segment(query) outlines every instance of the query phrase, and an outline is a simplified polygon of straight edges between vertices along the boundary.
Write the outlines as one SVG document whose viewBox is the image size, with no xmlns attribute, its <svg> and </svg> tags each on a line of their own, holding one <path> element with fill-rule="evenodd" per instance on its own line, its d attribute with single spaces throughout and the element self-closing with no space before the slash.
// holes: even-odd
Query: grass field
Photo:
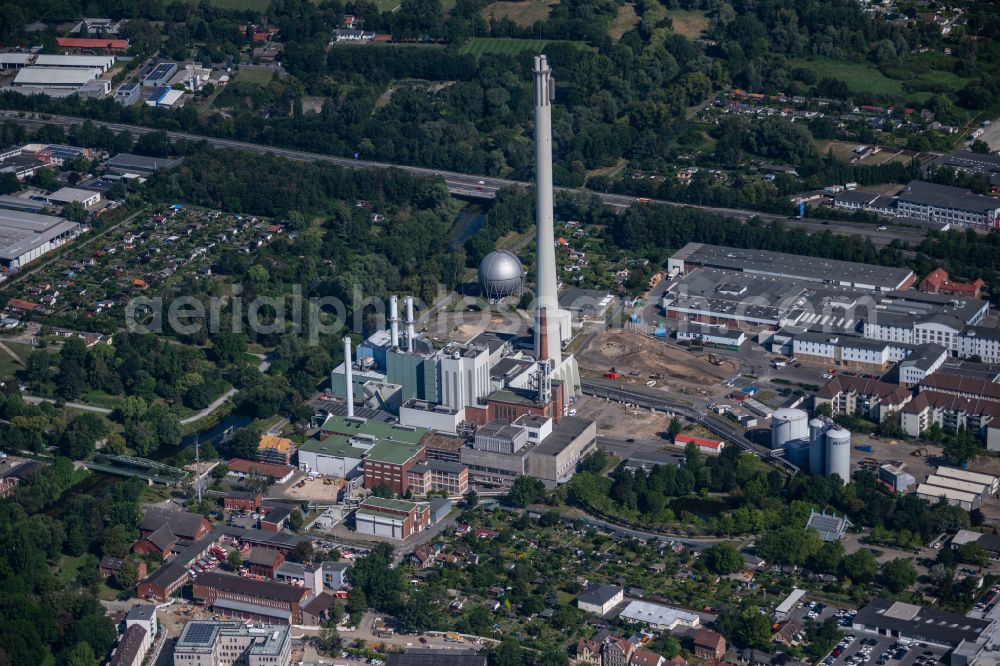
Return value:
<svg viewBox="0 0 1000 666">
<path fill-rule="evenodd" d="M 247 68 L 241 68 L 237 74 L 236 79 L 244 82 L 257 84 L 263 86 L 267 85 L 272 79 L 275 72 L 271 70 Z"/>
<path fill-rule="evenodd" d="M 618 13 L 609 30 L 609 35 L 616 40 L 620 39 L 623 35 L 634 27 L 640 21 L 635 11 L 634 5 L 626 4 L 619 7 Z"/>
<path fill-rule="evenodd" d="M 512 55 L 524 52 L 529 52 L 537 54 L 541 53 L 548 44 L 557 43 L 574 44 L 581 48 L 585 47 L 583 42 L 536 39 L 507 39 L 485 38 L 473 38 L 461 47 L 461 53 L 479 55 L 488 53 Z"/>
<path fill-rule="evenodd" d="M 559 3 L 555 0 L 533 0 L 511 1 L 503 0 L 489 4 L 481 12 L 483 18 L 489 20 L 492 16 L 499 20 L 506 18 L 523 27 L 529 27 L 540 21 L 547 19 L 551 11 L 551 7 Z"/>
<path fill-rule="evenodd" d="M 669 10 L 667 13 L 672 20 L 673 24 L 673 31 L 686 37 L 693 39 L 700 38 L 702 34 L 709 26 L 709 20 L 705 12 L 693 10 Z"/>
<path fill-rule="evenodd" d="M 920 73 L 908 81 L 888 77 L 875 67 L 865 63 L 858 63 L 822 58 L 798 58 L 789 60 L 789 67 L 801 67 L 810 69 L 821 79 L 826 77 L 844 80 L 853 92 L 866 93 L 886 97 L 918 101 L 924 101 L 934 94 L 930 89 L 941 87 L 956 90 L 963 85 L 961 78 L 951 72 L 936 70 L 928 70 Z M 908 92 L 904 87 L 904 83 L 910 88 L 926 86 L 928 91 Z"/>
</svg>

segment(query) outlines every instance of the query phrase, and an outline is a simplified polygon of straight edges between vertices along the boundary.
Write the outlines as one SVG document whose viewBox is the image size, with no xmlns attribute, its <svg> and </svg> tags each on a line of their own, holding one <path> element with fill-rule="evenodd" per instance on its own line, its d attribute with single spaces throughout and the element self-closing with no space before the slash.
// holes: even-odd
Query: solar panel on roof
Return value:
<svg viewBox="0 0 1000 666">
<path fill-rule="evenodd" d="M 194 643 L 202 645 L 211 644 L 215 633 L 215 626 L 208 624 L 199 624 L 189 624 L 186 629 L 185 634 L 185 640 L 189 643 Z"/>
</svg>

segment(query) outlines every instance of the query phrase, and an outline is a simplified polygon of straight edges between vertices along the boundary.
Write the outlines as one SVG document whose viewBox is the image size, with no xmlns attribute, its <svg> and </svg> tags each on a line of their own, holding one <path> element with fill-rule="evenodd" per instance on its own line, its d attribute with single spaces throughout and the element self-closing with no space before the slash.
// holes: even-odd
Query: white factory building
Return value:
<svg viewBox="0 0 1000 666">
<path fill-rule="evenodd" d="M 34 64 L 37 67 L 67 69 L 82 69 L 86 70 L 97 69 L 103 74 L 108 72 L 115 63 L 115 56 L 60 55 L 38 55 Z"/>
<path fill-rule="evenodd" d="M 0 265 L 17 269 L 53 250 L 80 233 L 81 229 L 80 225 L 55 216 L 8 210 L 0 210 Z"/>
</svg>

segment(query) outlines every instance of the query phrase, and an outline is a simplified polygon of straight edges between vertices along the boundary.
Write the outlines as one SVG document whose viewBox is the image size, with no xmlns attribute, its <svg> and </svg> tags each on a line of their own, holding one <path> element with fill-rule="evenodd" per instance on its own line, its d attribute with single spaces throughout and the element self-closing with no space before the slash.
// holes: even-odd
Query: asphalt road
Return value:
<svg viewBox="0 0 1000 666">
<path fill-rule="evenodd" d="M 298 161 L 323 161 L 345 168 L 395 168 L 422 176 L 438 176 L 444 179 L 451 194 L 468 198 L 493 199 L 498 190 L 508 187 L 528 187 L 530 183 L 505 179 L 366 160 L 358 160 L 239 141 L 201 136 L 184 132 L 167 131 L 170 140 L 203 141 L 210 146 L 279 156 Z M 911 244 L 919 243 L 925 236 L 925 230 L 891 226 L 883 232 L 872 225 L 841 222 L 827 222 L 807 218 L 801 219 L 740 209 L 704 206 L 689 206 L 744 221 L 755 217 L 765 221 L 784 220 L 791 226 L 800 226 L 819 232 L 827 229 L 836 233 L 867 236 L 877 245 L 884 246 L 896 238 Z M 66 128 L 82 123 L 86 119 L 58 115 L 26 114 L 16 111 L 0 111 L 0 118 L 30 127 L 52 124 Z M 598 192 L 580 189 L 556 187 L 557 191 L 597 197 L 610 206 L 623 209 L 639 204 L 639 199 L 633 196 Z M 118 132 L 128 132 L 135 137 L 158 130 L 134 125 L 91 120 L 94 125 Z M 650 203 L 680 207 L 690 205 L 660 200 L 649 200 Z"/>
</svg>

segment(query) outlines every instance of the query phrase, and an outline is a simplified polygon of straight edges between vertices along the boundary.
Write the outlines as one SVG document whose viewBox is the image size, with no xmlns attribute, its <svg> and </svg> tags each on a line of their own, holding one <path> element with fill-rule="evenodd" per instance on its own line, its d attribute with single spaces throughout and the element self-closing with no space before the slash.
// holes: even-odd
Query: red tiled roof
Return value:
<svg viewBox="0 0 1000 666">
<path fill-rule="evenodd" d="M 96 48 L 117 49 L 126 50 L 129 45 L 128 40 L 124 39 L 92 38 L 69 38 L 61 37 L 56 39 L 58 46 L 68 48 Z"/>
<path fill-rule="evenodd" d="M 30 311 L 39 307 L 38 304 L 25 300 L 14 298 L 10 298 L 7 303 L 9 307 L 16 308 L 21 310 Z"/>
<path fill-rule="evenodd" d="M 936 393 L 955 393 L 995 401 L 1000 401 L 1000 385 L 984 378 L 959 375 L 945 372 L 938 372 L 925 377 L 921 382 L 920 387 L 925 390 L 932 390 L 937 389 Z"/>
<path fill-rule="evenodd" d="M 981 399 L 971 399 L 927 390 L 923 390 L 914 399 L 903 408 L 903 412 L 911 414 L 918 414 L 928 407 L 954 412 L 962 412 L 972 415 L 988 415 L 994 418 L 1000 418 L 1000 403 Z"/>
<path fill-rule="evenodd" d="M 875 396 L 892 404 L 899 404 L 910 394 L 905 388 L 875 379 L 868 379 L 852 375 L 841 374 L 836 376 L 816 392 L 817 398 L 830 399 L 843 392 L 854 392 L 860 395 L 870 395 Z"/>
<path fill-rule="evenodd" d="M 263 476 L 269 476 L 278 479 L 283 478 L 294 469 L 289 466 L 247 460 L 245 459 L 236 458 L 226 462 L 229 471 L 246 474 L 254 473 Z"/>
<path fill-rule="evenodd" d="M 717 449 L 721 448 L 724 444 L 722 441 L 690 436 L 682 434 L 677 434 L 674 439 L 675 444 L 685 444 L 693 442 L 700 447 L 704 448 Z"/>
</svg>

